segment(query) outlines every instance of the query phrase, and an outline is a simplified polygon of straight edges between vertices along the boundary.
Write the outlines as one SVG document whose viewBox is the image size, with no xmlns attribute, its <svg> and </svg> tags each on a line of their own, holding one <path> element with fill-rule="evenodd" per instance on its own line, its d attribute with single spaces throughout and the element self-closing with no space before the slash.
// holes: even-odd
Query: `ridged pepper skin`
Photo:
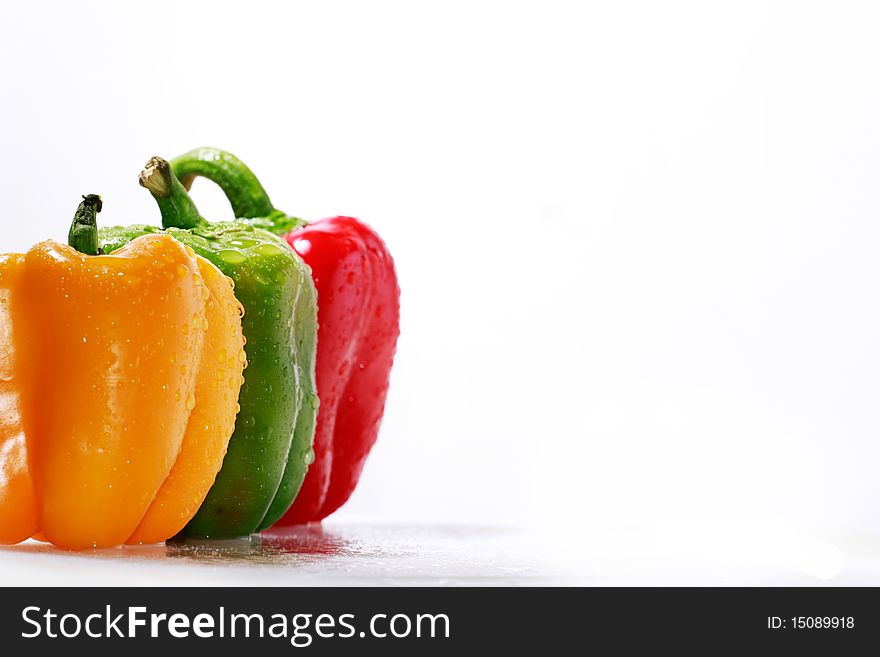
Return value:
<svg viewBox="0 0 880 657">
<path fill-rule="evenodd" d="M 243 340 L 238 304 L 228 282 L 215 267 L 169 236 L 148 234 L 110 255 L 89 255 L 53 241 L 42 242 L 23 255 L 0 256 L 0 402 L 0 543 L 14 543 L 35 535 L 67 550 L 166 540 L 178 532 L 195 513 L 212 484 L 233 429 L 243 362 L 218 363 L 207 350 L 218 346 L 240 350 Z M 100 209 L 100 198 L 89 195 L 79 207 L 70 243 L 96 253 L 95 213 Z M 229 382 L 221 389 L 211 383 L 221 378 Z"/>
<path fill-rule="evenodd" d="M 148 512 L 134 533 L 126 542 L 132 544 L 161 542 L 180 532 L 193 517 L 206 498 L 222 466 L 234 428 L 239 408 L 238 400 L 243 381 L 243 368 L 247 366 L 246 358 L 242 351 L 244 340 L 241 315 L 242 309 L 227 278 L 210 261 L 195 255 L 200 275 L 209 295 L 206 299 L 204 316 L 207 326 L 193 396 L 187 400 L 187 407 L 193 405 L 188 421 L 186 433 L 174 466 L 153 501 Z M 182 375 L 186 373 L 182 364 L 179 368 Z"/>
<path fill-rule="evenodd" d="M 342 506 L 354 491 L 369 452 L 377 438 L 389 385 L 389 377 L 399 333 L 399 292 L 393 261 L 384 243 L 372 229 L 352 217 L 334 217 L 309 224 L 286 235 L 285 239 L 312 269 L 318 296 L 319 347 L 316 380 L 323 401 L 315 436 L 315 462 L 292 506 L 277 524 L 288 525 L 321 520 Z"/>
<path fill-rule="evenodd" d="M 40 526 L 40 508 L 33 482 L 32 468 L 28 456 L 28 447 L 22 417 L 24 403 L 19 372 L 22 365 L 21 356 L 16 349 L 13 331 L 13 319 L 18 313 L 13 311 L 13 303 L 18 305 L 24 266 L 24 254 L 0 254 L 0 544 L 14 544 L 27 539 L 36 533 Z"/>
<path fill-rule="evenodd" d="M 244 308 L 243 325 L 248 366 L 239 397 L 240 411 L 223 465 L 210 492 L 198 512 L 182 531 L 182 536 L 202 538 L 228 538 L 248 535 L 273 524 L 290 506 L 313 459 L 312 445 L 318 401 L 315 391 L 315 360 L 317 325 L 316 294 L 307 266 L 276 236 L 253 225 L 240 221 L 209 223 L 200 216 L 194 204 L 165 161 L 153 157 L 141 175 L 141 182 L 154 196 L 163 214 L 163 228 L 143 225 L 102 229 L 99 238 L 104 249 L 115 249 L 140 235 L 162 233 L 172 237 L 215 265 L 234 282 L 236 296 Z M 238 356 L 221 352 L 218 357 Z"/>
<path fill-rule="evenodd" d="M 392 257 L 381 238 L 369 227 L 352 217 L 338 217 L 307 223 L 275 209 L 255 175 L 234 155 L 214 148 L 199 148 L 172 161 L 173 170 L 186 187 L 199 175 L 218 183 L 229 200 L 236 216 L 281 235 L 310 267 L 318 295 L 318 347 L 316 380 L 321 402 L 314 442 L 315 460 L 291 508 L 276 524 L 289 525 L 322 520 L 346 502 L 355 488 L 370 449 L 376 440 L 384 408 L 399 329 L 399 289 Z"/>
</svg>

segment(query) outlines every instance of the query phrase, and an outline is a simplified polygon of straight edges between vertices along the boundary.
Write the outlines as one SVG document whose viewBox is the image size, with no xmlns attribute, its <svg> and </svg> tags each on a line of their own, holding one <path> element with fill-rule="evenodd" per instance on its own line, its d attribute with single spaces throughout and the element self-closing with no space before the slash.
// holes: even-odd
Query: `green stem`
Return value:
<svg viewBox="0 0 880 657">
<path fill-rule="evenodd" d="M 148 190 L 156 201 L 160 209 L 163 228 L 176 227 L 186 229 L 190 229 L 206 223 L 199 213 L 193 201 L 187 191 L 174 174 L 169 163 L 164 159 L 157 157 L 153 157 L 147 163 L 139 177 L 140 184 Z"/>
<path fill-rule="evenodd" d="M 267 230 L 277 235 L 284 235 L 306 224 L 302 219 L 287 215 L 283 212 L 274 208 L 265 190 L 255 175 L 240 159 L 228 152 L 216 148 L 204 147 L 189 152 L 172 160 L 173 171 L 188 190 L 196 176 L 202 176 L 219 185 L 231 204 L 235 218 L 244 219 L 253 226 Z"/>
<path fill-rule="evenodd" d="M 103 253 L 99 245 L 96 215 L 102 210 L 102 200 L 100 196 L 93 194 L 82 196 L 83 201 L 79 204 L 70 228 L 68 238 L 68 244 L 79 252 L 88 255 L 98 255 Z"/>
<path fill-rule="evenodd" d="M 173 171 L 188 190 L 196 176 L 203 176 L 220 186 L 230 202 L 235 216 L 241 218 L 268 217 L 276 212 L 265 190 L 257 178 L 243 162 L 230 153 L 216 148 L 204 147 L 189 152 L 172 161 Z"/>
</svg>

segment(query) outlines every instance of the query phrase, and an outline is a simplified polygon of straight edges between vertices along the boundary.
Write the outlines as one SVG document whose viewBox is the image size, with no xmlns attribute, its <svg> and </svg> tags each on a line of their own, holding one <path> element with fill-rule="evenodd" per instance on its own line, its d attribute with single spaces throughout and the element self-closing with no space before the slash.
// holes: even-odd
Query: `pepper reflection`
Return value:
<svg viewBox="0 0 880 657">
<path fill-rule="evenodd" d="M 280 529 L 239 539 L 220 540 L 174 539 L 165 544 L 165 553 L 167 557 L 189 559 L 197 561 L 244 561 L 267 564 L 283 561 L 288 563 L 295 561 L 309 562 L 321 557 L 332 557 L 357 551 L 353 541 L 330 529 L 316 524 Z"/>
</svg>

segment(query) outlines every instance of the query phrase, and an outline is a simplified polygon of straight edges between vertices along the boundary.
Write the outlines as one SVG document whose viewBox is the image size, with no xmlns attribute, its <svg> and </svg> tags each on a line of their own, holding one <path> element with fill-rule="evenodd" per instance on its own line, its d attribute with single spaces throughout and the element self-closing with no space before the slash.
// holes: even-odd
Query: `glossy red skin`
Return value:
<svg viewBox="0 0 880 657">
<path fill-rule="evenodd" d="M 314 441 L 315 458 L 291 507 L 275 527 L 320 521 L 345 503 L 355 488 L 367 456 L 376 439 L 384 409 L 390 373 L 399 333 L 399 289 L 392 258 L 384 243 L 371 228 L 351 217 L 335 217 L 312 223 L 285 236 L 286 240 L 311 268 L 318 295 L 318 335 L 316 365 L 316 381 L 320 404 Z"/>
</svg>

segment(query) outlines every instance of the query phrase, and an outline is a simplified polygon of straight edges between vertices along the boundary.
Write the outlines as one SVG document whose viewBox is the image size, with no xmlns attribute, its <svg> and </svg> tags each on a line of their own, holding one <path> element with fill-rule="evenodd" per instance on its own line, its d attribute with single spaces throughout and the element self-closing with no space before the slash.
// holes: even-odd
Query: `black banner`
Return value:
<svg viewBox="0 0 880 657">
<path fill-rule="evenodd" d="M 654 644 L 658 650 L 696 650 L 710 654 L 720 648 L 812 649 L 822 651 L 872 646 L 879 638 L 877 591 L 865 588 L 512 588 L 467 588 L 445 589 L 409 588 L 367 588 L 45 589 L 7 588 L 0 593 L 0 642 L 4 654 L 20 654 L 16 650 L 80 648 L 93 655 L 112 654 L 134 646 L 159 650 L 251 645 L 269 653 L 343 654 L 367 648 L 394 654 L 446 654 L 462 648 L 533 650 L 585 651 L 600 647 L 622 650 Z"/>
</svg>

